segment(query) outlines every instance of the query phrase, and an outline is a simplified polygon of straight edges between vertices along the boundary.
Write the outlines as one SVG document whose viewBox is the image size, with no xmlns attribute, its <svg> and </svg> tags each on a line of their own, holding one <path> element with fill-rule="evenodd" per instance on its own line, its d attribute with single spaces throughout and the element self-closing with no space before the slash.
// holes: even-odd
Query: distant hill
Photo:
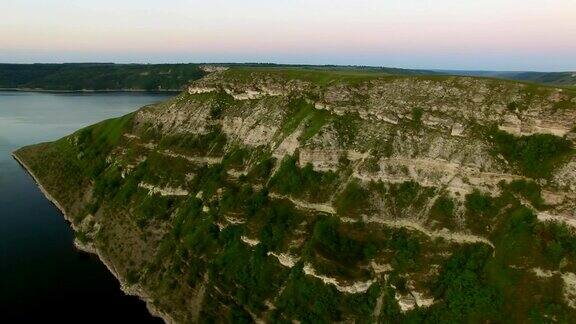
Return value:
<svg viewBox="0 0 576 324">
<path fill-rule="evenodd" d="M 176 91 L 181 90 L 193 81 L 199 79 L 206 74 L 202 69 L 200 64 L 125 64 L 103 63 L 68 63 L 64 64 L 0 64 L 0 88 L 9 89 L 42 90 L 69 91 L 92 90 L 100 91 L 105 90 L 163 91 L 170 90 Z M 393 75 L 421 75 L 440 74 L 434 71 L 378 67 L 356 66 L 325 66 L 262 64 L 258 63 L 238 64 L 230 63 L 218 65 L 229 67 L 291 68 L 305 70 L 327 70 L 355 72 L 375 72 Z"/>
<path fill-rule="evenodd" d="M 436 70 L 436 72 L 455 75 L 470 76 L 491 77 L 521 81 L 531 82 L 551 85 L 572 86 L 576 86 L 576 72 L 530 72 L 498 71 L 469 71 L 447 70 Z"/>
<path fill-rule="evenodd" d="M 192 81 L 200 78 L 205 74 L 198 64 L 160 64 L 156 65 L 140 64 L 87 63 L 86 63 L 71 63 L 67 64 L 0 64 L 0 88 L 42 90 L 59 90 L 63 91 L 90 90 L 180 90 Z"/>
<path fill-rule="evenodd" d="M 201 78 L 207 73 L 202 70 L 202 64 L 125 64 L 103 63 L 81 63 L 47 64 L 0 64 L 0 89 L 75 91 L 87 90 L 92 91 L 117 90 L 130 91 L 180 91 L 193 81 Z M 405 69 L 397 68 L 366 66 L 314 65 L 294 65 L 263 63 L 225 63 L 216 65 L 232 68 L 264 68 L 297 69 L 301 71 L 336 71 L 350 73 L 375 73 L 393 75 L 452 75 L 490 77 L 552 85 L 576 87 L 576 72 L 528 72 L 494 71 L 438 70 Z"/>
</svg>

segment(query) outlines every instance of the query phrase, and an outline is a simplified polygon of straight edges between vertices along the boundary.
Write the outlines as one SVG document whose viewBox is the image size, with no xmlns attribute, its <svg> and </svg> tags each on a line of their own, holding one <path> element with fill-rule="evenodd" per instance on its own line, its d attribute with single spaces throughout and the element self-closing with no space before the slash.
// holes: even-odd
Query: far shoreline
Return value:
<svg viewBox="0 0 576 324">
<path fill-rule="evenodd" d="M 136 89 L 97 89 L 99 90 L 91 89 L 67 90 L 48 89 L 36 88 L 0 88 L 0 92 L 12 92 L 35 93 L 42 93 L 65 94 L 82 94 L 105 93 L 131 93 L 154 94 L 177 94 L 185 90 L 183 89 L 165 89 L 167 90 L 159 89 L 154 90 Z"/>
</svg>

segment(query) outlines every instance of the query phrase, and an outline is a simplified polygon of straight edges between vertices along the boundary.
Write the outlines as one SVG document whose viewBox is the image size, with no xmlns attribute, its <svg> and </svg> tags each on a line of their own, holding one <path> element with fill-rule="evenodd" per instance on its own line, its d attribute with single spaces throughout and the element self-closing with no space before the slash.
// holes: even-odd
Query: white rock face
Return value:
<svg viewBox="0 0 576 324">
<path fill-rule="evenodd" d="M 564 223 L 569 226 L 576 229 L 576 214 L 570 215 L 573 217 L 569 217 L 565 215 L 555 215 L 548 213 L 550 212 L 543 211 L 545 212 L 539 212 L 537 215 L 538 220 L 545 222 L 547 221 L 551 221 L 555 222 Z"/>
<path fill-rule="evenodd" d="M 268 255 L 269 255 L 273 256 L 278 259 L 279 263 L 284 266 L 290 268 L 294 267 L 299 260 L 300 258 L 289 255 L 290 254 L 282 253 L 268 252 L 267 256 Z"/>
<path fill-rule="evenodd" d="M 402 312 L 407 312 L 417 307 L 422 308 L 426 308 L 431 306 L 434 302 L 434 298 L 425 298 L 424 295 L 416 291 L 410 291 L 405 294 L 400 294 L 396 291 L 395 297 Z"/>
<path fill-rule="evenodd" d="M 277 131 L 279 127 L 272 125 L 261 124 L 257 119 L 252 116 L 248 118 L 236 117 L 225 117 L 222 125 L 222 129 L 225 134 L 233 139 L 237 139 L 247 145 L 252 146 L 268 145 L 272 140 L 274 135 Z"/>
<path fill-rule="evenodd" d="M 243 242 L 250 246 L 255 246 L 259 244 L 260 242 L 259 240 L 255 239 L 248 238 L 247 236 L 241 236 L 241 238 L 242 242 Z"/>
<path fill-rule="evenodd" d="M 417 306 L 415 298 L 410 294 L 399 294 L 397 291 L 395 294 L 395 299 L 397 300 L 399 308 L 400 308 L 401 312 L 405 312 L 409 311 L 413 309 Z"/>
<path fill-rule="evenodd" d="M 310 163 L 313 166 L 314 170 L 321 171 L 334 171 L 338 169 L 339 163 L 340 158 L 345 152 L 341 150 L 319 149 L 309 149 L 305 148 L 300 150 L 299 159 L 299 165 L 302 167 Z"/>
<path fill-rule="evenodd" d="M 576 308 L 576 274 L 569 272 L 562 274 L 563 283 L 564 283 L 563 291 L 563 295 L 566 302 L 571 308 Z"/>
<path fill-rule="evenodd" d="M 337 279 L 330 277 L 322 275 L 316 273 L 315 269 L 313 268 L 311 264 L 305 264 L 303 269 L 305 274 L 322 280 L 325 284 L 329 284 L 334 286 L 338 291 L 351 294 L 362 293 L 366 292 L 372 284 L 376 282 L 374 279 L 363 282 L 355 282 L 349 285 L 341 285 Z"/>
<path fill-rule="evenodd" d="M 200 66 L 200 69 L 208 73 L 212 73 L 225 71 L 229 69 L 229 68 L 224 66 L 210 65 L 204 65 Z"/>
<path fill-rule="evenodd" d="M 281 91 L 274 90 L 270 89 L 263 88 L 265 89 L 257 90 L 247 89 L 243 92 L 238 93 L 231 89 L 225 88 L 225 92 L 230 95 L 236 100 L 252 100 L 259 99 L 266 96 L 279 96 L 285 94 Z"/>
<path fill-rule="evenodd" d="M 222 158 L 220 157 L 214 157 L 194 156 L 176 153 L 168 150 L 164 150 L 159 152 L 160 153 L 166 156 L 172 157 L 175 158 L 182 158 L 196 164 L 205 164 L 209 165 L 218 164 L 222 162 Z"/>
<path fill-rule="evenodd" d="M 188 93 L 191 94 L 198 94 L 209 93 L 217 91 L 217 89 L 212 87 L 200 87 L 190 86 L 188 89 Z"/>
<path fill-rule="evenodd" d="M 141 182 L 138 186 L 140 187 L 148 190 L 150 195 L 157 194 L 161 195 L 162 196 L 186 196 L 190 193 L 188 191 L 179 187 L 177 188 L 166 187 L 162 188 L 154 186 L 154 185 Z"/>
<path fill-rule="evenodd" d="M 571 160 L 554 173 L 554 181 L 560 186 L 571 191 L 572 192 L 576 192 L 576 157 L 573 157 Z"/>
<path fill-rule="evenodd" d="M 562 293 L 565 301 L 569 307 L 576 309 L 576 274 L 571 272 L 564 272 L 547 270 L 539 268 L 533 268 L 532 270 L 535 275 L 540 278 L 544 279 L 548 279 L 558 275 L 561 277 L 563 282 Z"/>
<path fill-rule="evenodd" d="M 451 130 L 451 136 L 463 136 L 464 130 L 465 130 L 464 126 L 458 123 L 454 123 Z"/>
<path fill-rule="evenodd" d="M 293 155 L 300 146 L 299 138 L 302 132 L 300 128 L 285 138 L 280 144 L 273 152 L 273 156 L 279 160 L 283 158 L 288 155 L 289 156 Z"/>
</svg>

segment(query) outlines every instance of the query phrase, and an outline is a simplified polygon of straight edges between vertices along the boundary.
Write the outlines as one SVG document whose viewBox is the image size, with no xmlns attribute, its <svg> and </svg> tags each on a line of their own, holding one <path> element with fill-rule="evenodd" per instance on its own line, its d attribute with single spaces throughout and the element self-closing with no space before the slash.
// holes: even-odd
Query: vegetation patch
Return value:
<svg viewBox="0 0 576 324">
<path fill-rule="evenodd" d="M 330 118 L 330 113 L 326 111 L 317 109 L 315 108 L 313 103 L 303 97 L 299 97 L 297 98 L 292 98 L 289 103 L 287 109 L 288 109 L 288 113 L 282 126 L 281 131 L 284 136 L 287 136 L 291 134 L 302 124 L 302 132 L 298 139 L 302 143 L 304 143 L 315 135 Z"/>
<path fill-rule="evenodd" d="M 494 225 L 494 221 L 499 211 L 499 206 L 496 206 L 491 196 L 476 190 L 466 196 L 465 204 L 466 208 L 466 216 L 467 226 L 475 232 L 478 233 L 485 233 L 490 231 Z"/>
<path fill-rule="evenodd" d="M 339 215 L 359 215 L 368 208 L 368 201 L 370 196 L 370 192 L 362 186 L 359 181 L 351 181 L 346 187 L 338 196 L 335 200 L 335 206 Z"/>
<path fill-rule="evenodd" d="M 491 131 L 491 137 L 495 145 L 496 153 L 502 154 L 506 159 L 517 167 L 524 175 L 534 178 L 549 178 L 556 167 L 573 151 L 571 142 L 563 138 L 548 134 L 536 134 L 528 136 L 517 137 L 506 132 L 495 129 Z"/>
<path fill-rule="evenodd" d="M 227 142 L 226 135 L 218 128 L 214 128 L 206 134 L 197 135 L 195 134 L 187 134 L 169 135 L 163 136 L 159 143 L 159 148 L 173 149 L 203 156 L 214 155 L 222 155 L 224 152 L 224 148 Z"/>
<path fill-rule="evenodd" d="M 443 195 L 437 198 L 432 207 L 430 213 L 430 219 L 437 222 L 437 227 L 452 229 L 455 227 L 455 221 L 454 217 L 455 207 L 454 201 L 447 195 Z"/>
<path fill-rule="evenodd" d="M 133 120 L 133 113 L 123 117 L 107 120 L 92 126 L 82 129 L 75 134 L 76 138 L 76 147 L 79 152 L 77 157 L 83 162 L 83 167 L 86 171 L 88 175 L 94 178 L 100 174 L 107 166 L 106 157 L 114 147 L 118 145 L 121 140 L 124 133 L 131 129 Z"/>
<path fill-rule="evenodd" d="M 337 174 L 331 171 L 325 172 L 320 172 L 314 171 L 312 165 L 308 164 L 303 168 L 297 167 L 297 158 L 292 156 L 284 158 L 280 167 L 273 177 L 270 181 L 270 187 L 274 190 L 282 194 L 289 194 L 298 197 L 303 197 L 315 201 L 324 201 L 330 198 L 335 188 L 338 178 Z"/>
<path fill-rule="evenodd" d="M 484 245 L 470 245 L 457 250 L 444 264 L 433 289 L 435 298 L 443 301 L 433 306 L 426 316 L 426 322 L 444 323 L 467 322 L 483 322 L 500 319 L 502 306 L 504 302 L 502 292 L 489 281 L 485 273 L 485 268 L 491 257 L 492 250 Z"/>
<path fill-rule="evenodd" d="M 318 279 L 304 275 L 301 264 L 294 267 L 291 272 L 286 285 L 276 304 L 277 308 L 273 313 L 271 317 L 271 322 L 288 322 L 292 317 L 306 323 L 326 323 L 338 321 L 343 321 L 348 316 L 352 316 L 362 322 L 370 322 L 381 289 L 379 284 L 374 284 L 366 293 L 350 295 L 339 293 L 333 286 L 325 284 Z"/>
<path fill-rule="evenodd" d="M 197 64 L 123 64 L 101 63 L 69 63 L 65 64 L 0 64 L 0 88 L 20 88 L 56 90 L 179 90 L 185 87 L 192 81 L 201 78 L 204 74 Z"/>
<path fill-rule="evenodd" d="M 377 249 L 371 237 L 366 237 L 362 240 L 358 240 L 346 235 L 342 226 L 338 218 L 334 217 L 322 217 L 315 223 L 311 241 L 312 246 L 325 257 L 349 265 L 354 265 L 359 262 L 364 262 L 373 258 Z"/>
<path fill-rule="evenodd" d="M 387 191 L 387 197 L 391 200 L 396 208 L 396 212 L 400 215 L 405 214 L 407 208 L 410 207 L 419 208 L 423 207 L 426 201 L 431 198 L 434 192 L 434 188 L 428 188 L 422 187 L 419 183 L 412 181 L 408 181 L 399 184 L 391 183 Z"/>
<path fill-rule="evenodd" d="M 263 181 L 268 180 L 276 163 L 276 158 L 269 156 L 265 156 L 252 167 L 249 172 L 247 178 L 253 181 Z"/>
<path fill-rule="evenodd" d="M 424 113 L 423 109 L 419 107 L 415 107 L 414 109 L 413 107 L 411 114 L 412 114 L 412 118 L 411 122 L 413 127 L 415 128 L 419 128 L 422 124 L 422 118 Z"/>
<path fill-rule="evenodd" d="M 358 134 L 359 129 L 359 125 L 358 121 L 360 118 L 357 113 L 348 113 L 341 116 L 338 115 L 333 118 L 332 124 L 336 130 L 338 136 L 339 144 L 345 147 L 351 145 L 355 141 Z"/>
<path fill-rule="evenodd" d="M 544 209 L 546 206 L 544 201 L 541 195 L 541 189 L 539 185 L 535 182 L 527 180 L 522 179 L 520 180 L 515 180 L 508 184 L 501 184 L 501 187 L 503 187 L 503 190 L 509 190 L 515 193 L 528 200 L 531 204 L 531 205 L 537 209 Z"/>
</svg>

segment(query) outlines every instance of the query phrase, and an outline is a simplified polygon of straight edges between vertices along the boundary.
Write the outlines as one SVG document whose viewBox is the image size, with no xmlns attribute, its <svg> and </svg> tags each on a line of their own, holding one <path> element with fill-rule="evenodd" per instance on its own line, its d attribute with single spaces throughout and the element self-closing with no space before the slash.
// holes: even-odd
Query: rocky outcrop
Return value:
<svg viewBox="0 0 576 324">
<path fill-rule="evenodd" d="M 44 176 L 61 181 L 78 177 L 99 188 L 98 197 L 68 198 L 74 207 L 75 227 L 93 242 L 86 246 L 103 253 L 117 275 L 138 283 L 132 286 L 171 322 L 196 322 L 203 319 L 225 322 L 240 314 L 253 321 L 293 320 L 298 321 L 366 321 L 366 308 L 372 320 L 392 321 L 417 310 L 422 318 L 453 301 L 444 298 L 441 288 L 459 275 L 458 269 L 469 266 L 468 284 L 477 290 L 475 279 L 492 280 L 477 263 L 498 258 L 490 267 L 506 279 L 512 269 L 519 270 L 514 275 L 527 282 L 535 276 L 523 263 L 542 262 L 544 256 L 503 259 L 499 253 L 503 243 L 521 249 L 525 241 L 508 243 L 515 232 L 530 227 L 529 235 L 545 235 L 535 246 L 546 246 L 556 234 L 546 224 L 562 224 L 575 228 L 576 171 L 573 152 L 554 162 L 551 177 L 531 178 L 513 161 L 498 153 L 492 136 L 497 128 L 513 135 L 550 134 L 570 142 L 576 123 L 576 94 L 566 90 L 534 87 L 518 83 L 463 77 L 421 77 L 333 74 L 329 72 L 230 68 L 203 66 L 206 77 L 192 83 L 184 93 L 164 103 L 144 107 L 121 123 L 107 122 L 91 130 L 88 136 L 77 133 L 53 146 L 48 144 L 36 154 L 62 174 Z M 550 263 L 541 263 L 542 271 L 536 273 L 539 285 L 558 284 L 547 280 L 560 273 L 563 299 L 553 301 L 573 309 L 573 262 L 563 257 L 555 270 Z M 466 255 L 473 248 L 474 264 L 451 259 L 456 250 Z M 68 191 L 82 194 L 86 189 L 73 183 Z M 326 302 L 341 313 L 323 312 Z M 91 174 L 76 170 L 75 166 L 90 166 Z M 508 221 L 513 217 L 515 222 L 535 222 L 518 226 Z M 475 291 L 464 298 L 475 298 Z M 471 193 L 478 201 L 470 202 Z M 448 278 L 438 279 L 450 271 Z"/>
</svg>

